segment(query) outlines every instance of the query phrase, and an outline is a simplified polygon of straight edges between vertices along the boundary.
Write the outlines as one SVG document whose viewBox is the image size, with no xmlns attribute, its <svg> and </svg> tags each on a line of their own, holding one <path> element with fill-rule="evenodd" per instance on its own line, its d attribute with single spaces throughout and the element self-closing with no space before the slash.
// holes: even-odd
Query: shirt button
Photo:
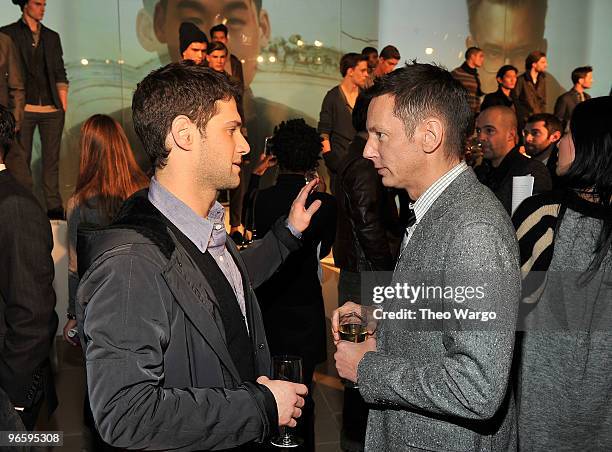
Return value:
<svg viewBox="0 0 612 452">
<path fill-rule="evenodd" d="M 223 256 L 219 256 L 219 261 L 223 262 L 224 261 Z"/>
</svg>

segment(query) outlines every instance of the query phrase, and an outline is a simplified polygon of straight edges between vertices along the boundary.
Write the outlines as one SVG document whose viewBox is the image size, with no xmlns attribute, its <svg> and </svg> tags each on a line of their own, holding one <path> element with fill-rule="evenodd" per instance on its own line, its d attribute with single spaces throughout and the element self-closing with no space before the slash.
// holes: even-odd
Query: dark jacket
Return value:
<svg viewBox="0 0 612 452">
<path fill-rule="evenodd" d="M 511 214 L 512 202 L 512 189 L 514 176 L 524 176 L 530 174 L 534 177 L 533 194 L 541 193 L 552 189 L 552 184 L 551 177 L 548 170 L 544 164 L 536 159 L 527 157 L 519 152 L 519 147 L 515 146 L 504 158 L 497 168 L 493 168 L 487 160 L 483 161 L 483 164 L 476 168 L 476 173 L 480 181 L 492 190 L 500 201 L 508 213 Z"/>
<path fill-rule="evenodd" d="M 554 110 L 554 114 L 562 123 L 564 131 L 566 128 L 574 109 L 580 102 L 580 94 L 573 88 L 568 91 L 557 98 Z M 583 91 L 584 99 L 587 100 L 592 97 L 587 93 Z"/>
<path fill-rule="evenodd" d="M 336 200 L 330 194 L 315 192 L 308 198 L 308 204 L 317 199 L 322 201 L 322 205 L 312 218 L 310 226 L 304 231 L 302 248 L 291 255 L 275 275 L 259 287 L 256 291 L 263 315 L 266 332 L 272 354 L 292 354 L 301 356 L 304 361 L 304 368 L 314 369 L 314 365 L 326 359 L 326 333 L 324 303 L 320 281 L 318 275 L 318 262 L 320 257 L 324 257 L 330 252 L 335 234 L 336 210 Z M 254 216 L 256 230 L 260 237 L 271 229 L 277 220 L 288 213 L 295 198 L 306 182 L 303 175 L 280 174 L 275 186 L 259 191 L 255 199 Z M 317 254 L 317 247 L 320 243 L 320 254 Z"/>
<path fill-rule="evenodd" d="M 242 91 L 244 91 L 244 80 L 243 69 L 241 61 L 234 55 L 230 53 L 230 65 L 232 73 L 231 75 L 239 82 L 242 87 Z"/>
<path fill-rule="evenodd" d="M 53 242 L 49 220 L 32 194 L 17 182 L 8 171 L 0 171 L 0 242 L 2 248 L 0 258 L 0 384 L 15 406 L 30 408 L 42 397 L 46 397 L 50 413 L 56 408 L 57 402 L 52 373 L 49 364 L 49 353 L 57 329 L 58 319 L 54 309 L 56 300 L 53 287 L 54 265 L 51 254 Z"/>
<path fill-rule="evenodd" d="M 362 157 L 363 149 L 366 143 L 366 139 L 357 135 L 350 145 L 347 157 L 342 161 L 336 184 L 336 196 L 338 200 L 338 217 L 334 250 L 334 260 L 337 267 L 350 272 L 371 271 L 392 271 L 394 266 L 400 241 L 402 236 L 393 193 L 385 188 L 371 161 Z"/>
<path fill-rule="evenodd" d="M 17 51 L 11 39 L 8 35 L 0 33 L 0 105 L 10 109 L 16 121 L 17 129 L 19 129 L 23 115 L 25 103 L 25 90 L 21 67 Z"/>
<path fill-rule="evenodd" d="M 517 109 L 517 115 L 520 129 L 524 126 L 529 116 L 536 113 L 542 113 L 546 112 L 546 87 L 547 79 L 545 72 L 538 75 L 537 83 L 534 84 L 529 73 L 525 72 L 518 77 L 517 83 L 513 91 L 513 96 L 515 100 Z"/>
<path fill-rule="evenodd" d="M 44 56 L 46 73 L 49 80 L 50 90 L 55 107 L 61 110 L 63 110 L 56 83 L 68 83 L 63 57 L 63 52 L 60 39 L 59 34 L 41 24 L 41 38 L 44 48 Z M 29 52 L 32 47 L 30 32 L 27 26 L 21 18 L 17 22 L 0 28 L 0 32 L 4 33 L 10 36 L 15 44 L 19 52 L 21 66 L 23 73 L 22 80 L 26 81 L 30 63 L 30 56 Z"/>
<path fill-rule="evenodd" d="M 482 103 L 480 107 L 480 111 L 483 111 L 488 108 L 494 106 L 505 106 L 515 110 L 515 106 L 514 101 L 511 96 L 509 97 L 505 95 L 501 88 L 498 88 L 498 90 L 492 93 L 486 94 Z"/>
<path fill-rule="evenodd" d="M 253 441 L 262 442 L 277 431 L 278 417 L 274 396 L 267 388 L 252 381 L 242 381 L 227 347 L 219 306 L 224 300 L 216 298 L 209 282 L 166 223 L 161 213 L 147 199 L 148 190 L 142 190 L 127 200 L 113 224 L 106 228 L 88 230 L 80 227 L 77 251 L 81 280 L 77 293 L 76 308 L 81 340 L 85 353 L 91 409 L 102 438 L 111 445 L 125 448 L 169 450 L 214 450 L 231 448 Z M 225 244 L 242 274 L 250 337 L 257 375 L 270 375 L 271 363 L 261 315 L 253 289 L 265 281 L 299 244 L 280 219 L 261 243 L 240 253 L 229 238 Z"/>
</svg>

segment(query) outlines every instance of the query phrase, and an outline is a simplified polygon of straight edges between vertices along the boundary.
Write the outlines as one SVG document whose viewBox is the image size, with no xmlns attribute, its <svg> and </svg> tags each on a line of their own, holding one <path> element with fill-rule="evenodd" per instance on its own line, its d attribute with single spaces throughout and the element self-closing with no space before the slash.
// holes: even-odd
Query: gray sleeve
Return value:
<svg viewBox="0 0 612 452">
<path fill-rule="evenodd" d="M 463 228 L 456 234 L 446 258 L 446 269 L 461 268 L 463 275 L 451 276 L 444 281 L 445 286 L 455 286 L 466 285 L 466 275 L 473 271 L 486 270 L 488 290 L 484 299 L 465 302 L 463 307 L 483 311 L 495 311 L 501 321 L 491 330 L 476 330 L 459 321 L 444 327 L 443 340 L 446 352 L 422 366 L 416 366 L 398 353 L 392 355 L 379 352 L 368 352 L 358 366 L 358 382 L 360 391 L 366 402 L 417 409 L 436 414 L 471 419 L 489 419 L 497 412 L 507 392 L 514 344 L 516 319 L 520 296 L 520 278 L 516 245 L 503 239 L 499 228 L 488 224 L 476 223 Z M 431 339 L 424 333 L 425 340 Z"/>
<path fill-rule="evenodd" d="M 84 339 L 89 400 L 96 425 L 103 439 L 115 447 L 134 449 L 165 450 L 184 448 L 192 450 L 212 450 L 232 448 L 250 441 L 262 441 L 268 433 L 269 427 L 260 395 L 253 388 L 260 385 L 241 385 L 231 390 L 220 387 L 200 388 L 164 388 L 164 352 L 169 342 L 171 331 L 169 309 L 174 300 L 157 265 L 140 256 L 121 254 L 106 259 L 84 275 L 77 294 L 77 315 Z"/>
</svg>

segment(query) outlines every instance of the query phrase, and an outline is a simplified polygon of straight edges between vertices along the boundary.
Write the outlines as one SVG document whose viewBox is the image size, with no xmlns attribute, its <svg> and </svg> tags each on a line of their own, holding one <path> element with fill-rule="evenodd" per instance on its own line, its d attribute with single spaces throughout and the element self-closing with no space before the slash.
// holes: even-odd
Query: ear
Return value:
<svg viewBox="0 0 612 452">
<path fill-rule="evenodd" d="M 260 49 L 267 47 L 270 39 L 271 33 L 271 28 L 268 14 L 266 10 L 261 9 L 259 13 L 259 43 Z"/>
<path fill-rule="evenodd" d="M 510 128 L 508 132 L 508 141 L 511 141 L 515 146 L 518 142 L 518 134 L 516 128 Z"/>
<path fill-rule="evenodd" d="M 165 35 L 165 28 L 166 12 L 160 1 L 158 2 L 155 7 L 153 22 L 153 26 L 155 35 L 157 39 L 160 43 L 168 43 L 167 39 Z"/>
<path fill-rule="evenodd" d="M 180 115 L 175 117 L 171 125 L 171 133 L 174 143 L 183 150 L 190 151 L 193 149 L 196 142 L 196 134 L 197 128 L 193 122 L 185 115 Z"/>
<path fill-rule="evenodd" d="M 148 52 L 156 52 L 162 46 L 155 34 L 153 20 L 149 13 L 142 7 L 137 14 L 136 23 L 136 30 L 137 38 L 141 46 Z"/>
<path fill-rule="evenodd" d="M 425 153 L 430 154 L 441 148 L 443 142 L 444 130 L 442 122 L 436 118 L 429 118 L 422 122 L 422 142 L 421 140 L 422 149 Z"/>
<path fill-rule="evenodd" d="M 551 143 L 555 143 L 559 141 L 561 137 L 561 133 L 560 131 L 556 131 L 552 134 L 549 136 Z"/>
</svg>

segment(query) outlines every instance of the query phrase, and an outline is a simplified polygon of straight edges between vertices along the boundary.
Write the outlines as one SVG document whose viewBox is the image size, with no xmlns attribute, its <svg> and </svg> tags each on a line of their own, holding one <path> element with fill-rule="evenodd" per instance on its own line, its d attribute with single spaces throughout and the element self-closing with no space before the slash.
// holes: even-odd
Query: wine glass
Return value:
<svg viewBox="0 0 612 452">
<path fill-rule="evenodd" d="M 340 316 L 338 329 L 341 340 L 357 343 L 365 341 L 368 334 L 366 316 L 360 314 L 356 312 L 349 312 Z M 357 389 L 358 385 L 357 384 L 347 380 L 343 380 L 345 386 L 349 388 Z"/>
<path fill-rule="evenodd" d="M 286 355 L 272 357 L 273 365 L 273 379 L 288 381 L 295 383 L 303 383 L 302 366 L 302 358 L 297 356 Z M 292 429 L 283 425 L 280 429 L 280 436 L 276 437 L 271 440 L 271 444 L 277 447 L 291 448 L 300 446 L 304 441 L 292 434 Z"/>
</svg>

